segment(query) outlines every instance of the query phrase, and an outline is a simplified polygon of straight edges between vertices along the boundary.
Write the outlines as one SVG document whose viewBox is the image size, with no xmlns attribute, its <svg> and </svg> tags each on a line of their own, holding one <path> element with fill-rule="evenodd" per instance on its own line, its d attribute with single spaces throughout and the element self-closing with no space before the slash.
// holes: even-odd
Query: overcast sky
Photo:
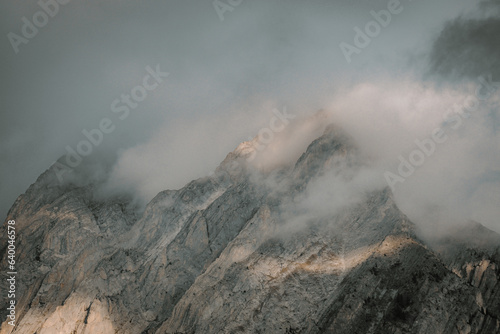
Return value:
<svg viewBox="0 0 500 334">
<path fill-rule="evenodd" d="M 1 100 L 0 143 L 0 213 L 3 217 L 16 198 L 55 161 L 85 138 L 81 131 L 97 128 L 104 117 L 113 121 L 114 128 L 86 160 L 103 161 L 117 170 L 115 179 L 149 197 L 161 189 L 176 188 L 213 170 L 226 154 L 268 124 L 273 107 L 297 114 L 330 107 L 333 100 L 339 102 L 339 92 L 363 82 L 376 82 L 382 78 L 407 76 L 446 85 L 461 84 L 485 72 L 498 74 L 499 32 L 498 1 L 475 1 L 461 0 L 419 1 L 401 0 L 400 13 L 392 15 L 390 23 L 348 62 L 339 45 L 343 42 L 354 45 L 355 27 L 363 28 L 373 18 L 369 11 L 385 10 L 392 1 L 240 1 L 219 1 L 231 9 L 219 14 L 211 0 L 195 1 L 73 1 L 59 6 L 58 11 L 34 36 L 17 45 L 17 53 L 7 35 L 12 32 L 22 37 L 23 17 L 31 22 L 41 7 L 36 1 L 25 2 L 9 0 L 0 3 L 0 32 Z M 170 73 L 124 120 L 111 110 L 113 102 L 143 82 L 148 67 Z M 500 169 L 488 164 L 488 176 L 498 183 Z M 494 212 L 484 217 L 490 227 L 495 227 L 491 219 Z M 390 84 L 394 92 L 390 94 L 397 95 L 398 84 Z"/>
</svg>

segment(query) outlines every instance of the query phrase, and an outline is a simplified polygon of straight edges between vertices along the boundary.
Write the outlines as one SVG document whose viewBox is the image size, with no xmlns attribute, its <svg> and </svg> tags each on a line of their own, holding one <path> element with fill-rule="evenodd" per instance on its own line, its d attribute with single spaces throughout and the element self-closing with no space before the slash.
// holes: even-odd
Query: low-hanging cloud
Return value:
<svg viewBox="0 0 500 334">
<path fill-rule="evenodd" d="M 459 104 L 475 91 L 475 81 L 463 85 L 460 90 L 444 90 L 419 81 L 395 80 L 391 83 L 372 85 L 365 83 L 354 89 L 351 94 L 334 101 L 334 117 L 349 130 L 364 151 L 371 155 L 374 168 L 380 171 L 379 177 L 383 177 L 385 171 L 396 172 L 400 163 L 399 156 L 408 157 L 409 153 L 418 148 L 415 141 L 430 137 L 434 130 L 439 127 L 446 129 L 447 140 L 443 143 L 436 143 L 435 153 L 427 157 L 422 166 L 417 166 L 415 172 L 395 187 L 395 198 L 399 206 L 409 217 L 422 226 L 435 230 L 444 230 L 451 225 L 462 223 L 467 220 L 477 220 L 498 231 L 500 230 L 498 205 L 500 184 L 499 174 L 500 170 L 500 135 L 492 124 L 490 114 L 498 110 L 500 99 L 500 91 L 483 104 L 467 118 L 463 119 L 463 124 L 455 130 L 446 125 L 446 120 L 456 104 Z"/>
<path fill-rule="evenodd" d="M 216 168 L 228 152 L 232 151 L 238 144 L 253 135 L 265 121 L 273 116 L 271 110 L 263 106 L 259 109 L 251 112 L 244 109 L 237 110 L 219 115 L 193 118 L 180 118 L 173 122 L 163 125 L 152 137 L 149 141 L 122 151 L 110 174 L 109 178 L 101 189 L 101 195 L 119 194 L 124 192 L 134 194 L 137 202 L 144 204 L 150 200 L 159 192 L 166 189 L 179 189 L 193 179 L 206 176 Z"/>
<path fill-rule="evenodd" d="M 251 162 L 255 167 L 266 170 L 292 163 L 322 131 L 327 123 L 338 124 L 354 137 L 368 163 L 359 173 L 345 180 L 333 177 L 312 183 L 304 206 L 321 206 L 328 196 L 338 197 L 336 208 L 357 201 L 364 190 L 385 187 L 384 171 L 397 169 L 400 155 L 407 156 L 415 147 L 415 140 L 427 138 L 436 127 L 446 127 L 444 119 L 476 89 L 478 76 L 491 74 L 494 81 L 498 81 L 498 9 L 498 1 L 481 1 L 479 12 L 458 17 L 445 24 L 427 50 L 408 51 L 419 42 L 412 42 L 408 34 L 422 36 L 432 29 L 404 23 L 418 21 L 425 13 L 431 27 L 436 28 L 458 12 L 456 1 L 446 0 L 440 13 L 417 2 L 406 10 L 348 67 L 338 46 L 340 42 L 352 37 L 352 27 L 365 22 L 371 10 L 383 9 L 387 1 L 338 5 L 341 10 L 332 10 L 331 2 L 281 4 L 244 2 L 221 23 L 209 2 L 202 10 L 190 3 L 170 7 L 164 5 L 137 7 L 137 21 L 131 20 L 132 14 L 123 7 L 111 17 L 103 16 L 103 11 L 114 12 L 116 4 L 74 3 L 26 47 L 38 52 L 37 57 L 51 59 L 41 69 L 29 62 L 24 77 L 21 70 L 32 53 L 24 50 L 10 74 L 13 82 L 26 88 L 14 94 L 4 90 L 12 114 L 1 125 L 5 139 L 0 146 L 6 158 L 0 164 L 6 176 L 19 169 L 28 176 L 2 179 L 2 190 L 9 188 L 9 201 L 64 152 L 65 145 L 75 145 L 81 138 L 81 130 L 95 127 L 103 117 L 113 117 L 109 104 L 118 96 L 141 82 L 145 66 L 159 63 L 171 75 L 116 130 L 82 166 L 86 178 L 105 179 L 100 195 L 133 194 L 138 202 L 146 202 L 161 190 L 180 188 L 192 179 L 207 175 L 241 142 L 250 140 L 264 128 L 269 128 L 274 108 L 297 116 L 284 130 L 272 133 L 273 137 Z M 498 98 L 495 94 L 466 119 L 458 130 L 447 132 L 448 138 L 409 178 L 395 187 L 396 201 L 410 217 L 423 226 L 438 221 L 445 227 L 459 220 L 475 219 L 498 231 L 498 199 L 499 179 Z M 408 64 L 407 53 L 428 54 L 426 80 Z M 95 32 L 91 38 L 77 38 L 53 58 L 50 46 L 56 40 L 68 40 L 68 31 L 77 37 L 83 31 Z M 1 24 L 6 30 L 17 29 L 18 21 L 10 19 Z M 328 189 L 335 184 L 344 192 L 332 195 Z M 31 110 L 31 114 L 15 117 L 17 109 Z M 79 19 L 81 9 L 89 14 L 90 22 Z M 69 30 L 57 30 L 61 22 L 68 24 Z M 319 116 L 309 117 L 321 108 L 325 109 Z M 26 15 L 20 8 L 15 17 Z M 22 127 L 25 118 L 33 121 Z M 30 142 L 40 142 L 35 148 Z"/>
<path fill-rule="evenodd" d="M 307 147 L 310 142 L 321 134 L 325 124 L 332 123 L 343 127 L 354 139 L 367 163 L 346 178 L 330 172 L 311 183 L 301 205 L 309 212 L 329 214 L 361 200 L 367 192 L 388 187 L 384 172 L 397 170 L 401 156 L 406 157 L 419 146 L 415 143 L 432 136 L 436 128 L 444 129 L 447 138 L 445 142 L 436 144 L 435 151 L 408 177 L 394 188 L 395 199 L 400 208 L 427 233 L 437 233 L 468 220 L 476 220 L 495 230 L 500 232 L 498 204 L 500 200 L 500 139 L 498 113 L 500 91 L 494 92 L 471 112 L 461 113 L 460 108 L 485 84 L 478 81 L 479 75 L 489 75 L 493 86 L 497 85 L 498 44 L 495 40 L 499 26 L 495 15 L 480 13 L 470 17 L 462 16 L 445 24 L 442 31 L 430 47 L 429 58 L 429 70 L 435 77 L 423 79 L 421 74 L 409 70 L 407 75 L 382 74 L 347 82 L 340 82 L 327 94 L 322 94 L 325 110 L 313 117 L 304 115 L 314 110 L 311 104 L 293 110 L 297 118 L 265 144 L 250 163 L 263 171 L 293 163 Z M 125 151 L 115 167 L 107 189 L 130 187 L 146 199 L 167 187 L 180 187 L 192 178 L 205 175 L 216 167 L 226 153 L 232 150 L 241 138 L 242 129 L 251 137 L 269 124 L 271 107 L 266 114 L 252 113 L 252 117 L 234 118 L 219 116 L 182 126 L 183 131 L 168 126 L 148 143 Z M 450 126 L 450 119 L 456 116 L 461 118 L 460 126 Z M 497 5 L 482 2 L 482 7 Z M 278 109 L 284 106 L 272 105 Z"/>
</svg>

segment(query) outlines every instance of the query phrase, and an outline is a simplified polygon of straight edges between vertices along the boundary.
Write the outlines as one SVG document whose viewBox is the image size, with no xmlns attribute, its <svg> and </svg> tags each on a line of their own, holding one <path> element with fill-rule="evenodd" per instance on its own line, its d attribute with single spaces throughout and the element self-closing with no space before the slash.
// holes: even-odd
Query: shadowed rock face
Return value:
<svg viewBox="0 0 500 334">
<path fill-rule="evenodd" d="M 397 207 L 388 189 L 372 190 L 353 203 L 321 214 L 306 211 L 300 204 L 311 183 L 328 172 L 349 180 L 350 172 L 360 167 L 360 157 L 351 139 L 338 128 L 329 127 L 323 136 L 314 141 L 294 165 L 270 172 L 260 172 L 247 165 L 240 149 L 230 153 L 213 176 L 193 181 L 180 190 L 167 190 L 157 195 L 139 216 L 125 200 L 96 200 L 93 186 L 56 186 L 51 172 L 45 172 L 13 205 L 7 218 L 16 220 L 17 242 L 17 327 L 2 323 L 0 333 L 326 333 L 500 333 L 499 238 L 478 224 L 467 227 L 476 240 L 460 239 L 463 231 L 446 239 L 433 240 L 427 245 L 416 237 L 413 225 Z M 7 273 L 6 232 L 6 223 L 1 227 L 0 272 Z M 6 320 L 7 299 L 1 298 L 0 316 Z M 5 292 L 6 282 L 3 278 L 0 288 Z"/>
</svg>

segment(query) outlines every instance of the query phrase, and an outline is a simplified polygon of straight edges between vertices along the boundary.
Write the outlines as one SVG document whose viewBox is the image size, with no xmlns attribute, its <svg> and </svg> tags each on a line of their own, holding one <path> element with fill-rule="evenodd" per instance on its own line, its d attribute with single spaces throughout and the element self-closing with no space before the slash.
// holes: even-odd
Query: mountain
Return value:
<svg viewBox="0 0 500 334">
<path fill-rule="evenodd" d="M 354 333 L 416 333 L 483 334 L 500 333 L 500 236 L 473 221 L 444 237 L 421 240 L 416 227 L 398 208 L 389 189 L 383 187 L 351 192 L 343 189 L 364 166 L 364 159 L 351 138 L 336 126 L 329 126 L 291 166 L 264 171 L 255 168 L 246 161 L 252 145 L 243 143 L 225 158 L 213 175 L 193 181 L 181 189 L 161 191 L 139 214 L 126 197 L 103 199 L 96 195 L 98 185 L 59 185 L 50 168 L 14 203 L 0 232 L 0 268 L 3 275 L 8 272 L 7 223 L 13 218 L 16 222 L 16 327 L 3 322 L 0 333 Z M 343 202 L 319 200 L 310 193 L 318 188 L 340 192 Z M 0 319 L 8 319 L 8 299 L 1 298 Z M 5 277 L 0 283 L 2 291 L 10 289 Z M 325 183 L 325 177 L 339 182 Z"/>
</svg>

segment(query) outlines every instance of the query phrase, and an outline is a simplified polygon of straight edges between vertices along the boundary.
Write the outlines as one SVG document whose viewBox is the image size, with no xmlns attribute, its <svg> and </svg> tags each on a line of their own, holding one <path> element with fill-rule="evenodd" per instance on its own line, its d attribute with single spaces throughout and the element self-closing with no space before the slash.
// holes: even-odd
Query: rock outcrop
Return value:
<svg viewBox="0 0 500 334">
<path fill-rule="evenodd" d="M 419 239 L 412 222 L 398 209 L 389 190 L 383 188 L 360 192 L 359 197 L 340 206 L 324 202 L 325 209 L 318 212 L 304 205 L 312 185 L 327 174 L 348 182 L 364 163 L 352 140 L 337 127 L 329 127 L 322 136 L 313 142 L 295 164 L 271 171 L 258 171 L 245 161 L 250 148 L 244 145 L 230 153 L 212 176 L 193 181 L 181 189 L 162 191 L 150 202 L 142 213 L 137 213 L 126 198 L 101 200 L 95 194 L 97 185 L 58 185 L 51 170 L 45 172 L 13 205 L 1 230 L 0 271 L 7 273 L 7 220 L 15 218 L 17 238 L 16 327 L 3 322 L 0 333 L 379 333 L 438 333 L 483 334 L 500 333 L 500 237 L 476 223 L 466 234 L 476 236 L 475 240 L 460 238 L 464 233 L 426 243 Z M 7 300 L 2 298 L 0 308 L 2 322 L 7 317 Z M 3 278 L 0 287 L 6 292 L 7 282 Z"/>
</svg>

